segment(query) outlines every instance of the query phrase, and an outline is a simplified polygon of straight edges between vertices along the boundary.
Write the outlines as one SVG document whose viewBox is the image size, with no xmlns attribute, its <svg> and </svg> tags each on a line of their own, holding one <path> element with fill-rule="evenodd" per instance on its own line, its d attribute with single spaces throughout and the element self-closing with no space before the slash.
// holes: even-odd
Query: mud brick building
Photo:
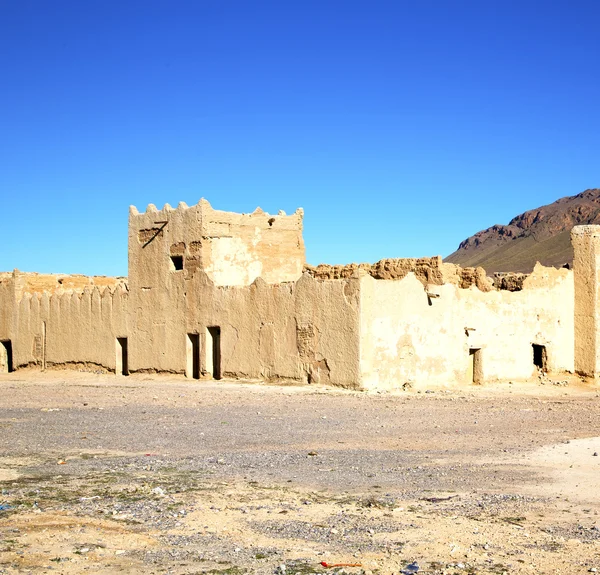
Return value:
<svg viewBox="0 0 600 575">
<path fill-rule="evenodd" d="M 249 215 L 214 210 L 205 199 L 196 205 L 158 208 L 150 204 L 144 214 L 131 207 L 129 217 L 129 278 L 114 278 L 10 272 L 0 273 L 0 372 L 21 369 L 87 369 L 126 374 L 136 372 L 184 374 L 188 377 L 323 383 L 354 388 L 386 390 L 439 384 L 447 386 L 503 380 L 526 381 L 542 370 L 550 372 L 576 372 L 593 377 L 600 375 L 600 226 L 576 226 L 571 233 L 575 251 L 574 270 L 537 266 L 531 275 L 493 282 L 482 270 L 443 263 L 441 257 L 385 260 L 372 264 L 306 266 L 302 229 L 303 213 L 269 215 L 259 209 Z"/>
</svg>

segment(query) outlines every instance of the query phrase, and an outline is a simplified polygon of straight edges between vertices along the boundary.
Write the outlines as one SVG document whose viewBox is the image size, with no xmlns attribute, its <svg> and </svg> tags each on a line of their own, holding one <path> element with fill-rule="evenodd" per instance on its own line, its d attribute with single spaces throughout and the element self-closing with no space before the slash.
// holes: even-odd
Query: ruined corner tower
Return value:
<svg viewBox="0 0 600 575">
<path fill-rule="evenodd" d="M 571 239 L 574 250 L 574 292 L 575 296 L 574 309 L 574 368 L 576 373 L 590 377 L 600 378 L 600 259 L 600 225 L 586 225 L 573 227 L 571 234 Z"/>
</svg>

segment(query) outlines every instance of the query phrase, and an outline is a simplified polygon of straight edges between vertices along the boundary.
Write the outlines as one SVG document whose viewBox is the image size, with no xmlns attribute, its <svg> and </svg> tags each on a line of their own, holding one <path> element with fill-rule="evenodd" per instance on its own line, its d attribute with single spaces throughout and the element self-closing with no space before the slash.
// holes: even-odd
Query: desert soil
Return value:
<svg viewBox="0 0 600 575">
<path fill-rule="evenodd" d="M 453 390 L 409 391 L 394 395 L 365 393 L 310 386 L 285 387 L 227 382 L 192 382 L 177 378 L 112 376 L 64 372 L 44 373 L 30 371 L 0 375 L 0 573 L 53 573 L 212 574 L 403 573 L 587 573 L 600 569 L 599 471 L 600 467 L 599 392 L 593 386 L 541 384 L 484 386 Z M 323 567 L 321 562 L 356 566 Z"/>
</svg>

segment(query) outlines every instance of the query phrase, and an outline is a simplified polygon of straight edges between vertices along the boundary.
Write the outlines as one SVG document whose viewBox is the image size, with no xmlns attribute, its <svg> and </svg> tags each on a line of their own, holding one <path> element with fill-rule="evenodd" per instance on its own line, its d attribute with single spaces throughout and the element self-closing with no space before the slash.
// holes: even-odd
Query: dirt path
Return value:
<svg viewBox="0 0 600 575">
<path fill-rule="evenodd" d="M 191 383 L 183 379 L 113 377 L 61 372 L 43 374 L 18 372 L 0 377 L 0 507 L 0 573 L 57 573 L 106 572 L 195 574 L 200 573 L 397 573 L 416 560 L 422 573 L 584 573 L 600 567 L 597 473 L 600 465 L 600 426 L 597 389 L 534 385 L 516 390 L 510 386 L 392 395 L 376 395 L 312 387 L 283 387 L 225 382 Z M 325 568 L 319 563 L 358 563 L 361 567 Z"/>
</svg>

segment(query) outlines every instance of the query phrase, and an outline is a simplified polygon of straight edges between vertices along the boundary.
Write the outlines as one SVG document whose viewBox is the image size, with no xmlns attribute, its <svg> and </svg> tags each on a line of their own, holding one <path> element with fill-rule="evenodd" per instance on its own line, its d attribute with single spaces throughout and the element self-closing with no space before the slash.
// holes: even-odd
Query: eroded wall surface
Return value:
<svg viewBox="0 0 600 575">
<path fill-rule="evenodd" d="M 65 291 L 57 293 L 25 293 L 18 304 L 14 333 L 13 350 L 15 367 L 37 366 L 43 369 L 78 367 L 111 371 L 115 370 L 117 359 L 116 338 L 127 336 L 127 292 L 124 286 L 120 285 L 113 290 L 109 288 L 87 287 L 80 291 Z"/>
<path fill-rule="evenodd" d="M 244 299 L 244 289 L 238 293 L 235 289 L 248 286 L 259 277 L 270 285 L 300 279 L 304 262 L 304 245 L 302 239 L 302 211 L 290 216 L 283 214 L 272 216 L 258 209 L 253 214 L 238 214 L 213 210 L 208 201 L 202 200 L 192 208 L 181 203 L 175 210 L 168 205 L 159 211 L 152 205 L 142 214 L 130 209 L 129 243 L 130 327 L 136 338 L 130 347 L 130 369 L 134 371 L 154 371 L 182 373 L 186 365 L 186 336 L 198 315 L 214 299 L 205 288 L 201 291 L 206 299 L 198 299 L 195 292 L 200 284 L 196 278 L 206 278 L 213 288 L 228 286 L 224 293 L 220 318 L 211 319 L 229 325 L 235 324 L 238 333 L 261 327 L 251 320 L 257 312 L 250 304 L 247 310 L 235 303 Z M 231 357 L 230 333 L 223 327 L 222 340 L 224 370 Z M 250 371 L 244 367 L 239 373 L 260 373 L 255 364 Z M 236 348 L 238 354 L 250 353 L 256 356 L 257 348 L 242 351 Z M 192 299 L 197 307 L 189 304 Z M 232 368 L 231 373 L 240 371 Z"/>
<path fill-rule="evenodd" d="M 539 363 L 550 372 L 577 370 L 595 377 L 600 373 L 598 329 L 600 325 L 600 227 L 590 226 L 574 230 L 575 271 L 537 266 L 529 277 L 503 278 L 496 286 L 481 268 L 462 268 L 435 258 L 381 260 L 374 264 L 305 267 L 301 209 L 292 215 L 271 216 L 258 209 L 250 215 L 216 211 L 204 200 L 197 205 L 158 209 L 151 205 L 143 215 L 130 209 L 129 244 L 129 279 L 115 278 L 15 273 L 0 273 L 0 344 L 9 340 L 13 367 L 35 366 L 48 369 L 70 367 L 120 372 L 126 359 L 128 371 L 186 374 L 190 377 L 222 377 L 319 383 L 384 390 L 408 386 L 457 385 L 505 380 L 522 381 L 536 376 Z M 7 346 L 0 347 L 0 369 L 7 364 Z"/>
<path fill-rule="evenodd" d="M 571 270 L 548 268 L 538 265 L 524 284 L 524 289 L 516 292 L 502 291 L 481 292 L 476 286 L 465 290 L 453 284 L 423 286 L 412 273 L 402 280 L 376 280 L 369 276 L 361 277 L 361 379 L 365 388 L 388 389 L 410 386 L 425 387 L 429 384 L 452 385 L 495 380 L 526 380 L 536 375 L 537 369 L 533 362 L 533 344 L 544 346 L 546 351 L 546 368 L 550 371 L 573 370 L 573 275 Z"/>
<path fill-rule="evenodd" d="M 282 212 L 278 215 L 271 215 L 258 209 L 251 214 L 240 214 L 215 210 L 206 202 L 203 206 L 203 238 L 202 247 L 203 269 L 216 285 L 249 285 L 258 277 L 271 284 L 294 281 L 300 278 L 305 260 L 305 251 L 302 233 L 303 212 L 300 208 L 295 214 L 288 216 Z"/>
<path fill-rule="evenodd" d="M 359 283 L 358 279 L 319 281 L 305 274 L 298 282 L 270 285 L 258 278 L 250 287 L 232 288 L 214 286 L 206 275 L 199 274 L 189 281 L 187 287 L 185 322 L 187 333 L 200 335 L 202 348 L 206 350 L 207 326 L 219 326 L 221 334 L 222 371 L 224 376 L 230 376 L 257 379 L 328 383 L 349 387 L 359 386 Z M 179 366 L 186 366 L 184 335 L 180 333 L 177 340 Z M 206 373 L 206 360 L 202 357 L 202 370 Z"/>
<path fill-rule="evenodd" d="M 575 369 L 578 373 L 592 377 L 598 377 L 600 373 L 600 336 L 599 332 L 600 324 L 600 279 L 597 273 L 600 268 L 600 226 L 592 225 L 574 227 L 571 233 L 571 239 L 574 250 L 575 306 L 575 332 L 574 336 L 575 354 Z"/>
<path fill-rule="evenodd" d="M 14 276 L 12 272 L 0 273 L 0 341 L 6 341 L 11 340 L 13 331 L 13 326 L 15 302 L 15 297 Z"/>
<path fill-rule="evenodd" d="M 130 209 L 129 230 L 129 279 L 151 286 L 170 271 L 184 270 L 186 277 L 192 276 L 198 269 L 204 271 L 216 285 L 240 286 L 249 285 L 259 276 L 268 283 L 280 283 L 300 279 L 305 261 L 305 252 L 302 234 L 303 211 L 299 209 L 292 215 L 271 215 L 259 209 L 250 214 L 243 214 L 214 210 L 206 200 L 201 200 L 198 204 L 190 207 L 182 203 L 175 210 L 168 205 L 159 211 L 152 204 L 141 214 L 134 208 Z"/>
</svg>

